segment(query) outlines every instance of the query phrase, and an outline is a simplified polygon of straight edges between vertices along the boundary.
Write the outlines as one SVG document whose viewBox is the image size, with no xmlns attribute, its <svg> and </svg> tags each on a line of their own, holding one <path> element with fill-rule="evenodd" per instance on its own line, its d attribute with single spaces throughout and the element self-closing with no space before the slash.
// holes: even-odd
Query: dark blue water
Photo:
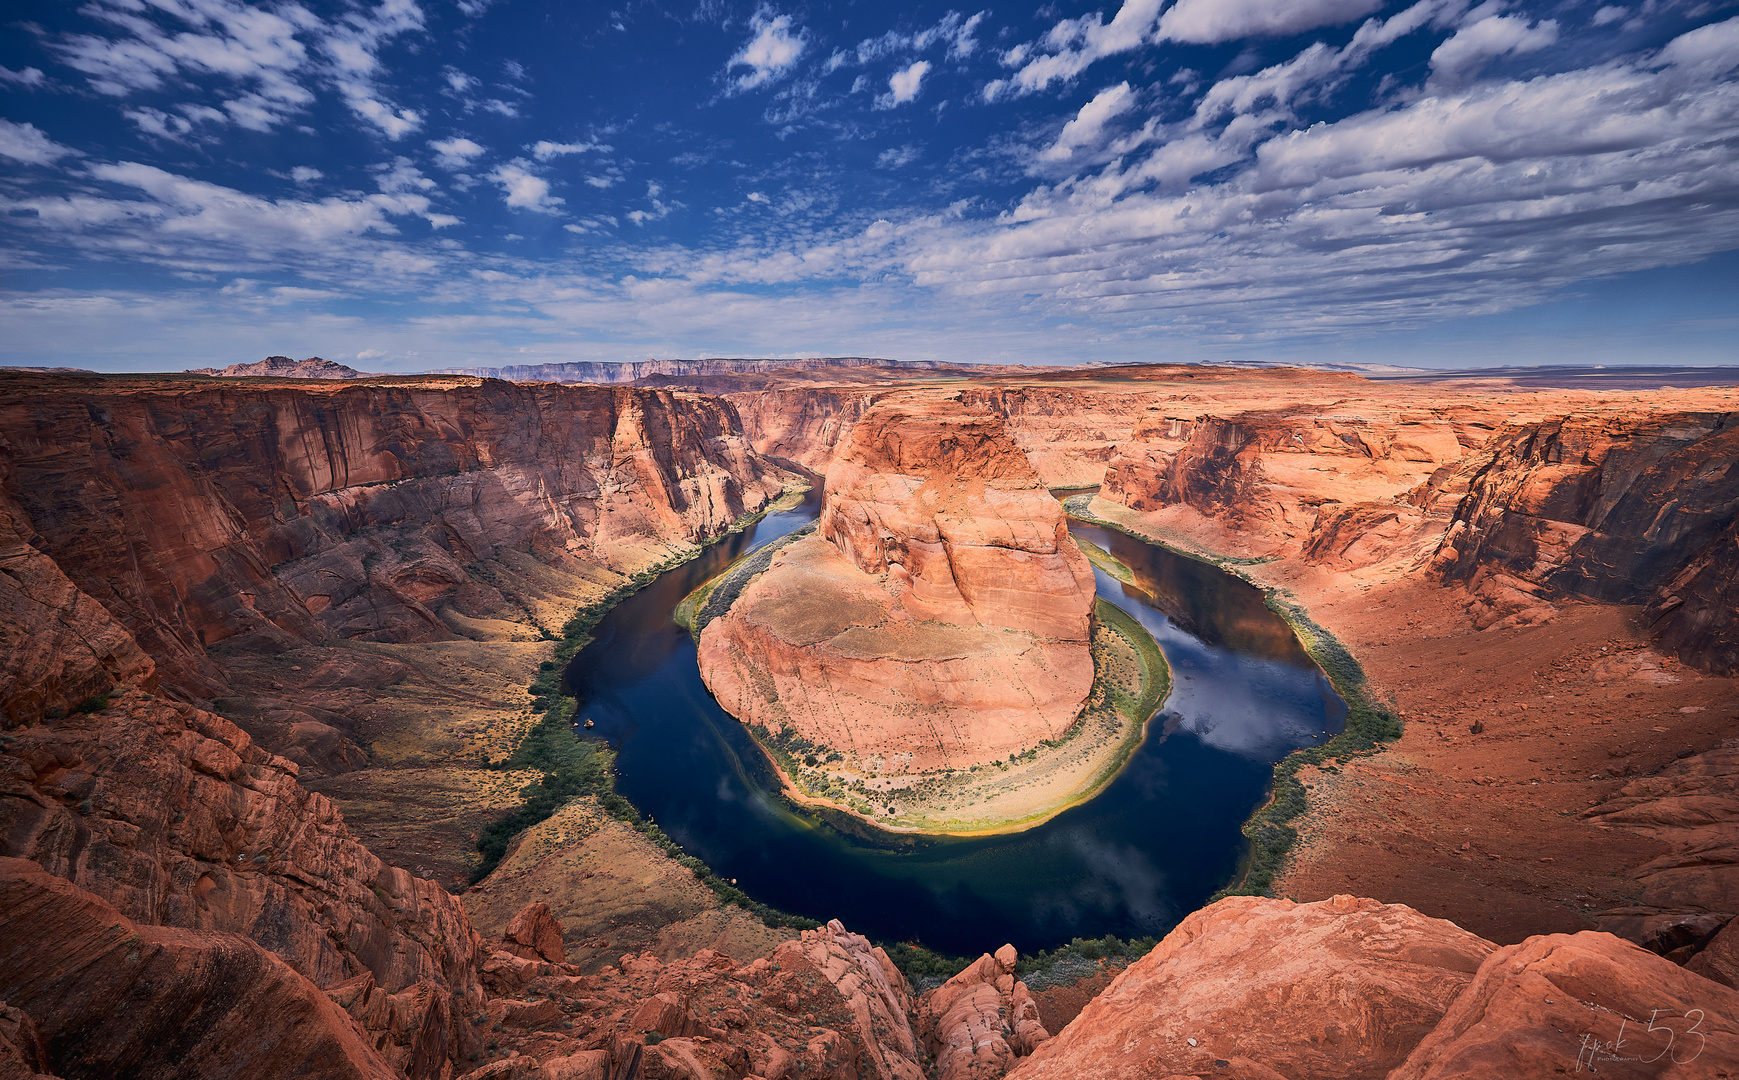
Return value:
<svg viewBox="0 0 1739 1080">
<path fill-rule="evenodd" d="M 1136 571 L 1138 589 L 1099 574 L 1099 594 L 1138 618 L 1159 642 L 1173 668 L 1174 688 L 1127 767 L 1099 796 L 1026 833 L 970 839 L 853 836 L 793 809 L 779 797 L 770 766 L 739 723 L 715 704 L 698 675 L 694 643 L 669 617 L 682 597 L 746 551 L 813 521 L 819 508 L 814 498 L 797 510 L 768 516 L 753 530 L 723 542 L 624 601 L 599 624 L 596 641 L 573 658 L 566 676 L 593 731 L 618 747 L 619 789 L 688 851 L 762 902 L 817 919 L 839 918 L 854 931 L 956 953 L 977 953 L 1011 941 L 1024 952 L 1049 948 L 1078 936 L 1163 934 L 1233 875 L 1244 848 L 1239 827 L 1264 794 L 1274 760 L 1338 731 L 1345 709 L 1283 622 L 1266 609 L 1256 589 L 1218 570 L 1098 529 L 1079 527 L 1076 533 L 1112 551 Z"/>
</svg>

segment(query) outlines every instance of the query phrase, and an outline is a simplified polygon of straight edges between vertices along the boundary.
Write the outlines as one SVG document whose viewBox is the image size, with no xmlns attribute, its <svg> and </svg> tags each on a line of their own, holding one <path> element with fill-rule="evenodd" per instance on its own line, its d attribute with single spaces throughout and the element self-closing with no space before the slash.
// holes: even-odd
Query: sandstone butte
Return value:
<svg viewBox="0 0 1739 1080">
<path fill-rule="evenodd" d="M 306 381 L 11 374 L 0 400 L 0 1073 L 8 1077 L 302 1076 L 439 1078 L 818 1077 L 1526 1077 L 1565 1074 L 1692 1078 L 1739 1075 L 1739 839 L 1739 532 L 1738 395 L 1730 388 L 1552 390 L 1500 380 L 1378 383 L 1339 374 L 1161 367 L 962 373 L 810 372 L 713 377 L 705 392 L 517 385 L 461 377 Z M 1100 487 L 1091 511 L 1129 530 L 1208 555 L 1264 560 L 1238 572 L 1289 595 L 1361 660 L 1371 689 L 1399 704 L 1406 733 L 1383 751 L 1304 776 L 1309 802 L 1277 899 L 1234 896 L 1194 913 L 1084 1005 L 1026 983 L 1011 947 L 920 993 L 873 944 L 836 923 L 798 935 L 764 928 L 586 798 L 526 833 L 493 875 L 458 896 L 471 831 L 529 778 L 490 771 L 529 723 L 527 684 L 565 618 L 762 508 L 792 481 L 781 459 L 831 475 L 890 389 L 944 398 L 999 421 L 1046 487 Z M 864 523 L 905 503 L 872 499 L 881 467 L 851 481 Z M 852 560 L 886 548 L 867 530 Z"/>
<path fill-rule="evenodd" d="M 1074 723 L 1094 679 L 1089 639 L 1094 587 L 1091 566 L 1069 535 L 1063 513 L 996 414 L 962 404 L 957 395 L 931 392 L 890 395 L 875 403 L 858 419 L 850 443 L 828 468 L 818 533 L 784 547 L 725 614 L 705 627 L 698 644 L 701 673 L 719 702 L 746 723 L 845 753 L 846 765 L 876 774 L 965 768 L 1006 758 L 1064 733 Z"/>
</svg>

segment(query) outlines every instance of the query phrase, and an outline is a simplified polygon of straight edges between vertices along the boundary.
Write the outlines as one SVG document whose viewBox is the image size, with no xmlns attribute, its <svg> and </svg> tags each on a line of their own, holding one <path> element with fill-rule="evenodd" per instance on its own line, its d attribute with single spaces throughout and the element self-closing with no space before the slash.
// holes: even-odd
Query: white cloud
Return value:
<svg viewBox="0 0 1739 1080">
<path fill-rule="evenodd" d="M 1292 35 L 1327 26 L 1345 24 L 1370 14 L 1382 7 L 1386 0 L 1179 0 L 1159 20 L 1158 35 L 1161 39 L 1198 44 L 1214 44 L 1251 37 Z"/>
<path fill-rule="evenodd" d="M 548 181 L 529 172 L 529 163 L 520 158 L 512 162 L 499 166 L 489 174 L 489 178 L 501 186 L 507 207 L 554 215 L 563 213 L 559 208 L 566 200 L 551 195 Z"/>
<path fill-rule="evenodd" d="M 915 160 L 921 155 L 919 149 L 909 144 L 884 150 L 878 155 L 876 163 L 878 168 L 895 169 L 901 168 Z"/>
<path fill-rule="evenodd" d="M 326 23 L 296 3 L 273 9 L 239 0 L 93 0 L 80 10 L 111 32 L 68 34 L 49 40 L 49 47 L 70 67 L 85 74 L 96 92 L 117 97 L 185 85 L 210 95 L 214 105 L 178 105 L 173 112 L 141 108 L 127 114 L 145 131 L 170 137 L 186 134 L 192 123 L 189 108 L 204 107 L 213 116 L 252 131 L 272 131 L 313 104 L 313 84 L 335 88 L 358 116 L 394 140 L 421 126 L 419 113 L 390 105 L 376 84 L 378 53 L 391 39 L 423 28 L 423 13 L 413 0 L 382 0 L 371 9 L 359 6 Z"/>
<path fill-rule="evenodd" d="M 28 87 L 35 87 L 43 84 L 45 80 L 44 72 L 35 67 L 26 67 L 20 71 L 15 71 L 0 64 L 0 82 L 9 82 Z"/>
<path fill-rule="evenodd" d="M 1491 59 L 1510 54 L 1522 54 L 1537 51 L 1558 41 L 1558 25 L 1553 19 L 1531 24 L 1524 18 L 1515 16 L 1488 16 L 1463 27 L 1436 48 L 1431 57 L 1432 81 L 1435 86 L 1456 85 L 1474 75 Z"/>
<path fill-rule="evenodd" d="M 418 111 L 407 109 L 394 109 L 374 96 L 366 83 L 348 82 L 341 85 L 341 91 L 347 103 L 358 116 L 370 122 L 391 140 L 396 140 L 418 129 L 423 121 Z"/>
<path fill-rule="evenodd" d="M 0 118 L 0 156 L 25 164 L 50 165 L 62 157 L 78 155 L 78 151 L 55 142 L 39 129 L 27 122 L 21 124 Z"/>
<path fill-rule="evenodd" d="M 914 100 L 919 92 L 923 78 L 931 69 L 930 61 L 918 60 L 893 74 L 889 80 L 889 93 L 878 97 L 877 104 L 882 107 L 891 107 Z"/>
<path fill-rule="evenodd" d="M 806 47 L 804 35 L 791 31 L 792 21 L 789 15 L 773 15 L 770 8 L 763 6 L 752 16 L 751 25 L 754 35 L 726 64 L 727 73 L 739 67 L 748 67 L 750 71 L 735 78 L 732 85 L 737 92 L 753 89 L 775 79 L 791 69 Z"/>
<path fill-rule="evenodd" d="M 584 142 L 560 143 L 540 139 L 531 149 L 533 155 L 539 162 L 546 162 L 560 156 L 583 153 L 597 148 L 597 144 Z"/>
<path fill-rule="evenodd" d="M 307 166 L 297 166 L 291 169 L 291 178 L 300 185 L 323 178 L 324 174 L 321 170 Z"/>
<path fill-rule="evenodd" d="M 1020 68 L 1011 82 L 1023 92 L 1041 91 L 1054 82 L 1072 79 L 1098 59 L 1132 50 L 1149 41 L 1163 0 L 1126 0 L 1110 23 L 1105 24 L 1100 12 L 1058 22 L 1045 37 L 1044 43 L 1052 52 L 1029 60 L 1030 47 L 1022 46 L 1005 55 L 1005 62 Z"/>
<path fill-rule="evenodd" d="M 1684 34 L 1670 42 L 1658 55 L 1661 62 L 1694 71 L 1699 75 L 1710 78 L 1722 76 L 1739 65 L 1739 16 L 1723 22 L 1704 26 Z"/>
<path fill-rule="evenodd" d="M 1591 20 L 1593 26 L 1602 26 L 1626 18 L 1630 13 L 1627 8 L 1616 6 L 1609 5 L 1598 8 Z"/>
<path fill-rule="evenodd" d="M 757 191 L 751 191 L 746 196 L 747 201 L 764 205 L 769 204 L 771 200 L 764 193 Z"/>
<path fill-rule="evenodd" d="M 1076 116 L 1065 124 L 1054 144 L 1039 155 L 1040 160 L 1052 162 L 1069 160 L 1078 149 L 1096 149 L 1102 141 L 1106 124 L 1114 118 L 1127 112 L 1133 107 L 1135 95 L 1127 81 L 1099 93 L 1079 110 Z"/>
<path fill-rule="evenodd" d="M 486 152 L 486 148 L 470 139 L 462 137 L 455 137 L 447 139 L 430 141 L 428 145 L 437 152 L 436 162 L 439 166 L 450 171 L 454 171 L 465 168 L 469 163 Z"/>
</svg>

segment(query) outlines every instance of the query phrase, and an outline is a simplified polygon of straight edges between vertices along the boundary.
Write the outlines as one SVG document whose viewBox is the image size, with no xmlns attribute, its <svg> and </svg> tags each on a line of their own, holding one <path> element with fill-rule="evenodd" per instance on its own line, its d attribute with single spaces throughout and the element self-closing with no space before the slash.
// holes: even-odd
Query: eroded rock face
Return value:
<svg viewBox="0 0 1739 1080">
<path fill-rule="evenodd" d="M 44 555 L 135 638 L 168 686 L 202 699 L 221 690 L 225 676 L 212 648 L 251 652 L 340 638 L 374 641 L 433 641 L 454 639 L 453 618 L 487 618 L 510 604 L 469 566 L 509 550 L 527 551 L 552 565 L 633 572 L 687 549 L 778 494 L 788 477 L 752 454 L 728 402 L 665 391 L 410 380 L 255 389 L 228 383 L 178 391 L 57 388 L 9 396 L 0 406 L 0 497 L 13 534 Z M 137 661 L 117 652 L 104 663 L 118 671 Z M 48 621 L 60 607 L 50 595 L 39 602 Z M 12 710 L 38 706 L 27 691 Z"/>
<path fill-rule="evenodd" d="M 1063 1030 L 1008 1073 L 1019 1080 L 1233 1075 L 1249 1077 L 1383 1078 L 1437 1024 L 1495 947 L 1447 922 L 1427 918 L 1406 907 L 1347 897 L 1305 905 L 1279 900 L 1233 896 L 1189 916 L 1149 954 L 1126 969 Z"/>
<path fill-rule="evenodd" d="M 1452 410 L 1397 410 L 1338 402 L 1216 415 L 1155 408 L 1143 414 L 1107 469 L 1101 496 L 1140 512 L 1152 512 L 1181 506 L 1247 535 L 1267 554 L 1302 555 L 1306 561 L 1341 569 L 1421 557 L 1441 532 L 1442 522 L 1397 498 L 1445 464 L 1458 460 L 1487 434 L 1476 419 Z"/>
<path fill-rule="evenodd" d="M 388 993 L 432 982 L 462 1011 L 482 1001 L 476 970 L 483 945 L 458 902 L 437 885 L 385 864 L 349 835 L 333 803 L 299 786 L 295 764 L 259 749 L 245 733 L 219 716 L 133 690 L 120 694 L 104 709 L 9 731 L 0 755 L 0 855 L 26 858 L 110 903 L 134 922 L 241 935 L 274 952 L 317 986 L 330 986 L 367 971 Z"/>
<path fill-rule="evenodd" d="M 905 394 L 879 401 L 856 423 L 850 449 L 830 466 L 818 536 L 786 545 L 725 615 L 708 625 L 700 640 L 701 673 L 719 701 L 741 719 L 848 753 L 861 766 L 886 773 L 962 766 L 1003 758 L 1065 731 L 1076 717 L 1094 676 L 1088 643 L 1094 584 L 1090 566 L 1067 533 L 1065 518 L 997 417 L 968 407 L 949 394 Z"/>
<path fill-rule="evenodd" d="M 0 996 L 34 1020 L 56 1075 L 68 1078 L 294 1075 L 335 1080 L 392 1080 L 399 1074 L 368 1045 L 349 1017 L 301 975 L 252 940 L 231 934 L 137 924 L 95 896 L 23 859 L 0 858 Z"/>
<path fill-rule="evenodd" d="M 1739 671 L 1738 617 L 1731 602 L 1739 517 L 1739 425 L 1731 414 L 1678 413 L 1634 418 L 1576 414 L 1507 431 L 1430 486 L 1465 484 L 1466 490 L 1431 568 L 1441 580 L 1465 585 L 1474 593 L 1483 625 L 1518 625 L 1548 617 L 1551 601 L 1571 595 L 1605 602 L 1648 603 L 1657 632 L 1716 672 Z"/>
<path fill-rule="evenodd" d="M 1739 739 L 1729 739 L 1720 747 L 1673 762 L 1656 775 L 1635 779 L 1582 814 L 1583 819 L 1602 827 L 1627 829 L 1664 842 L 1669 850 L 1632 871 L 1642 885 L 1639 902 L 1661 911 L 1719 913 L 1727 917 L 1739 911 L 1739 780 Z"/>
</svg>

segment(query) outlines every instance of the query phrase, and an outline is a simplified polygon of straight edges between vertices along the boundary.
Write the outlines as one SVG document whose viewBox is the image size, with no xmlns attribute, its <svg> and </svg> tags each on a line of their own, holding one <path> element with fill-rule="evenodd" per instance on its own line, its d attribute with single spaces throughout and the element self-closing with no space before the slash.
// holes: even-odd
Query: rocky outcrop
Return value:
<svg viewBox="0 0 1739 1080">
<path fill-rule="evenodd" d="M 562 928 L 553 915 L 547 903 L 535 902 L 528 905 L 515 916 L 506 929 L 503 949 L 524 959 L 533 960 L 540 959 L 553 963 L 564 963 L 566 959 Z"/>
<path fill-rule="evenodd" d="M 922 1058 L 910 1022 L 912 1003 L 905 980 L 881 948 L 872 945 L 865 937 L 848 932 L 836 919 L 818 930 L 804 931 L 798 940 L 781 944 L 772 954 L 770 967 L 801 981 L 811 973 L 836 995 L 850 1019 L 849 1033 L 867 1060 L 859 1061 L 859 1074 L 882 1080 L 923 1080 Z"/>
<path fill-rule="evenodd" d="M 849 754 L 856 769 L 894 773 L 971 765 L 1004 758 L 1064 732 L 1074 721 L 1094 678 L 1088 642 L 1094 589 L 1091 568 L 1068 534 L 1063 515 L 997 417 L 965 406 L 952 394 L 910 394 L 888 397 L 869 408 L 854 427 L 851 447 L 830 466 L 818 536 L 785 546 L 724 616 L 709 622 L 700 639 L 700 670 L 717 699 L 742 720 Z"/>
<path fill-rule="evenodd" d="M 1439 1023 L 1388 1076 L 1390 1080 L 1472 1080 L 1489 1077 L 1546 1076 L 1578 1072 L 1617 1077 L 1718 1077 L 1739 1074 L 1739 992 L 1691 973 L 1639 947 L 1601 932 L 1537 936 L 1491 954 Z"/>
<path fill-rule="evenodd" d="M 1510 429 L 1420 493 L 1420 501 L 1433 497 L 1436 488 L 1460 484 L 1466 487 L 1431 567 L 1438 579 L 1468 587 L 1481 625 L 1519 625 L 1550 617 L 1552 602 L 1569 596 L 1616 603 L 1648 603 L 1656 632 L 1717 672 L 1739 671 L 1739 619 L 1731 602 L 1739 505 L 1739 427 L 1731 413 L 1668 413 L 1636 417 L 1578 414 Z"/>
<path fill-rule="evenodd" d="M 968 968 L 922 996 L 917 1007 L 918 1021 L 940 1080 L 990 1080 L 1003 1076 L 1019 1057 L 1028 1056 L 1052 1037 L 1039 1018 L 1037 1005 L 1026 984 L 1014 976 L 1018 955 L 1013 945 L 1005 945 L 994 954 L 984 954 Z"/>
<path fill-rule="evenodd" d="M 0 855 L 23 858 L 99 897 L 135 923 L 246 937 L 276 954 L 315 986 L 332 986 L 366 972 L 388 994 L 427 985 L 459 1014 L 482 1004 L 477 972 L 482 946 L 459 903 L 439 886 L 383 863 L 349 835 L 334 805 L 297 784 L 295 764 L 260 750 L 243 731 L 216 715 L 129 688 L 100 709 L 7 731 L 0 755 Z"/>
<path fill-rule="evenodd" d="M 1381 1078 L 1435 1027 L 1495 947 L 1447 922 L 1429 919 L 1406 907 L 1347 897 L 1312 904 L 1234 896 L 1188 916 L 1154 950 L 1125 970 L 1064 1029 L 1009 1074 L 1021 1078 L 1214 1076 Z"/>
<path fill-rule="evenodd" d="M 59 388 L 10 395 L 0 406 L 0 507 L 24 545 L 50 558 L 77 588 L 100 603 L 155 661 L 164 685 L 188 697 L 209 698 L 225 685 L 220 651 L 253 653 L 330 640 L 433 641 L 458 637 L 450 622 L 502 615 L 527 620 L 472 567 L 509 550 L 577 572 L 633 572 L 687 551 L 777 495 L 788 478 L 749 451 L 729 404 L 670 392 L 415 380 L 260 389 L 223 385 L 189 391 Z M 27 691 L 10 709 L 35 709 Z M 106 666 L 125 670 L 130 660 L 117 654 Z"/>
<path fill-rule="evenodd" d="M 126 630 L 97 602 L 78 589 L 54 561 L 28 543 L 29 525 L 0 497 L 0 726 L 66 711 L 97 698 L 122 681 L 155 685 L 155 665 Z M 0 455 L 0 491 L 11 486 L 14 479 L 12 461 Z"/>
<path fill-rule="evenodd" d="M 96 896 L 26 860 L 0 858 L 0 998 L 27 1015 L 42 1038 L 34 1067 L 71 1080 L 175 1076 L 229 1077 L 291 1075 L 338 1080 L 394 1080 L 399 1074 L 370 1047 L 349 1017 L 299 973 L 252 940 L 236 935 L 136 924 Z"/>
</svg>

